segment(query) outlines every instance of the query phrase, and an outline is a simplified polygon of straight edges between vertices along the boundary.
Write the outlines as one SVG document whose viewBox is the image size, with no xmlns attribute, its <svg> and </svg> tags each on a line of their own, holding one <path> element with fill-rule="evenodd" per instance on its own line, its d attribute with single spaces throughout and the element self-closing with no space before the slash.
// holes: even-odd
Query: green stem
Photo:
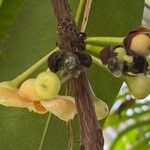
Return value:
<svg viewBox="0 0 150 150">
<path fill-rule="evenodd" d="M 96 45 L 86 44 L 86 51 L 90 53 L 91 54 L 98 56 L 99 56 L 101 51 L 102 51 L 103 47 L 97 46 Z"/>
<path fill-rule="evenodd" d="M 122 45 L 124 38 L 125 37 L 88 37 L 85 41 L 86 43 L 91 44 L 100 45 L 98 44 L 103 45 Z"/>
<path fill-rule="evenodd" d="M 114 150 L 117 143 L 124 135 L 133 129 L 138 129 L 136 128 L 144 127 L 148 125 L 149 125 L 150 121 L 150 120 L 146 120 L 145 122 L 144 120 L 141 122 L 139 122 L 130 126 L 124 130 L 119 133 L 118 134 L 117 136 L 112 143 L 109 149 L 112 150 Z"/>
<path fill-rule="evenodd" d="M 81 21 L 82 14 L 85 7 L 86 1 L 87 0 L 80 0 L 76 14 L 75 20 L 76 24 L 77 28 L 78 27 Z"/>
<path fill-rule="evenodd" d="M 12 85 L 12 86 L 17 88 L 21 83 L 25 80 L 34 72 L 42 66 L 47 60 L 47 59 L 49 56 L 50 55 L 54 52 L 58 50 L 60 48 L 56 48 L 53 50 L 48 54 L 33 65 L 24 72 L 18 76 L 14 79 L 8 82 Z"/>
</svg>

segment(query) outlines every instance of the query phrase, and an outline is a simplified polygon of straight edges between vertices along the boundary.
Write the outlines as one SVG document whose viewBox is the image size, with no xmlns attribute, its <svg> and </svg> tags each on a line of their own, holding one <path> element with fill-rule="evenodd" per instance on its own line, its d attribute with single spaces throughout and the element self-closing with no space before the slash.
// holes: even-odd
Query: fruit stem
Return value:
<svg viewBox="0 0 150 150">
<path fill-rule="evenodd" d="M 18 88 L 23 81 L 27 79 L 30 75 L 42 66 L 47 60 L 47 59 L 49 56 L 50 55 L 56 51 L 60 50 L 59 49 L 58 47 L 54 49 L 50 52 L 50 53 L 45 56 L 33 65 L 24 72 L 12 80 L 8 82 L 13 86 L 13 87 Z"/>
<path fill-rule="evenodd" d="M 90 53 L 90 54 L 97 55 L 99 56 L 101 51 L 101 50 L 104 48 L 99 46 L 88 44 L 86 44 L 86 51 Z"/>
<path fill-rule="evenodd" d="M 102 45 L 122 45 L 124 38 L 125 37 L 88 37 L 85 41 L 85 43 L 90 44 L 100 45 L 98 44 Z"/>
</svg>

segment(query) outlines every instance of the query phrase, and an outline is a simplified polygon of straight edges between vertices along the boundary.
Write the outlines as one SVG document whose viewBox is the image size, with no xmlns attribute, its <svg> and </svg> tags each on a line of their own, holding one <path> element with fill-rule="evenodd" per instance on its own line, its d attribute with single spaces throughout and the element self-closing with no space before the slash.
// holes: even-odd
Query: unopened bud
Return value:
<svg viewBox="0 0 150 150">
<path fill-rule="evenodd" d="M 125 75 L 127 76 L 123 76 L 123 78 L 127 84 L 130 92 L 132 95 L 138 99 L 143 99 L 149 95 L 150 93 L 150 78 L 148 76 L 142 75 L 133 76 L 129 76 Z"/>
<path fill-rule="evenodd" d="M 106 103 L 98 98 L 96 97 L 94 97 L 94 105 L 97 118 L 97 120 L 101 120 L 105 118 L 108 114 L 109 113 L 109 109 Z"/>
</svg>

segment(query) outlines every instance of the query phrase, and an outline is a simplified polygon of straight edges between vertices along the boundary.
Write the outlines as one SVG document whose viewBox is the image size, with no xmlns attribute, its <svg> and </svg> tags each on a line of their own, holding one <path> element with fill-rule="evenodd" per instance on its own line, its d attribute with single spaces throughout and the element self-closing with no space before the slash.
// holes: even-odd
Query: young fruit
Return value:
<svg viewBox="0 0 150 150">
<path fill-rule="evenodd" d="M 130 49 L 134 51 L 138 54 L 144 56 L 148 56 L 150 53 L 150 37 L 148 35 L 144 34 L 137 34 L 137 35 L 133 37 L 131 42 Z"/>
<path fill-rule="evenodd" d="M 39 74 L 36 78 L 35 83 L 35 90 L 38 96 L 43 99 L 49 99 L 58 95 L 61 85 L 60 81 L 56 74 L 52 72 L 48 71 L 44 72 L 43 72 Z"/>
<path fill-rule="evenodd" d="M 35 90 L 35 79 L 30 79 L 26 80 L 25 82 L 23 82 L 18 91 L 18 92 L 21 97 L 29 99 L 34 101 L 38 101 L 42 100 L 37 94 Z"/>
<path fill-rule="evenodd" d="M 109 109 L 106 103 L 98 98 L 96 97 L 94 97 L 94 105 L 97 118 L 97 120 L 101 120 L 105 118 L 108 114 L 109 113 Z"/>
<path fill-rule="evenodd" d="M 133 96 L 137 98 L 138 99 L 143 99 L 149 95 L 150 93 L 150 79 L 149 77 L 144 75 L 130 76 L 124 75 L 123 78 L 126 83 L 127 83 L 129 90 Z"/>
<path fill-rule="evenodd" d="M 124 45 L 127 50 L 131 50 L 138 54 L 139 55 L 143 56 L 144 57 L 148 56 L 149 54 L 150 56 L 150 28 L 148 27 L 138 27 L 138 28 L 130 32 L 126 38 L 124 40 Z"/>
<path fill-rule="evenodd" d="M 67 122 L 67 120 L 68 122 L 71 118 L 72 120 L 77 112 L 76 109 L 75 102 L 74 98 L 70 96 L 59 96 L 55 97 L 51 99 L 48 101 L 41 101 L 42 106 L 47 109 L 47 110 L 55 115 L 62 120 Z"/>
</svg>

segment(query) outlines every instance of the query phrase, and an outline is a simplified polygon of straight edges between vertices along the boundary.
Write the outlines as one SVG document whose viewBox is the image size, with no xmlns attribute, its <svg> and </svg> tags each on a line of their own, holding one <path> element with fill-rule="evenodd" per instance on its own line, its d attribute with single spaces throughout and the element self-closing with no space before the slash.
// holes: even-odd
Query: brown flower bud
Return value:
<svg viewBox="0 0 150 150">
<path fill-rule="evenodd" d="M 102 50 L 100 54 L 100 58 L 104 65 L 107 65 L 108 68 L 112 73 L 114 75 L 117 77 L 119 77 L 124 73 L 128 72 L 129 69 L 133 63 L 133 57 L 130 55 L 128 55 L 126 49 L 125 49 L 121 46 L 108 46 L 106 47 Z"/>
<path fill-rule="evenodd" d="M 113 46 L 109 45 L 105 47 L 104 48 L 100 53 L 100 58 L 103 64 L 106 65 L 108 64 L 108 61 L 111 56 L 112 56 L 113 52 Z"/>
<path fill-rule="evenodd" d="M 138 54 L 139 55 L 146 57 L 146 56 L 150 55 L 150 27 L 146 27 L 146 26 L 144 27 L 139 27 L 130 32 L 129 33 L 126 38 L 125 38 L 123 43 L 125 47 L 127 50 L 131 50 Z"/>
<path fill-rule="evenodd" d="M 100 58 L 104 65 L 108 65 L 107 66 L 111 73 L 117 77 L 123 76 L 121 75 L 126 74 L 127 74 L 131 72 L 132 74 L 145 73 L 148 71 L 148 64 L 146 58 L 143 56 L 139 55 L 133 51 L 125 49 L 124 47 L 120 46 L 106 46 L 100 53 Z"/>
</svg>

